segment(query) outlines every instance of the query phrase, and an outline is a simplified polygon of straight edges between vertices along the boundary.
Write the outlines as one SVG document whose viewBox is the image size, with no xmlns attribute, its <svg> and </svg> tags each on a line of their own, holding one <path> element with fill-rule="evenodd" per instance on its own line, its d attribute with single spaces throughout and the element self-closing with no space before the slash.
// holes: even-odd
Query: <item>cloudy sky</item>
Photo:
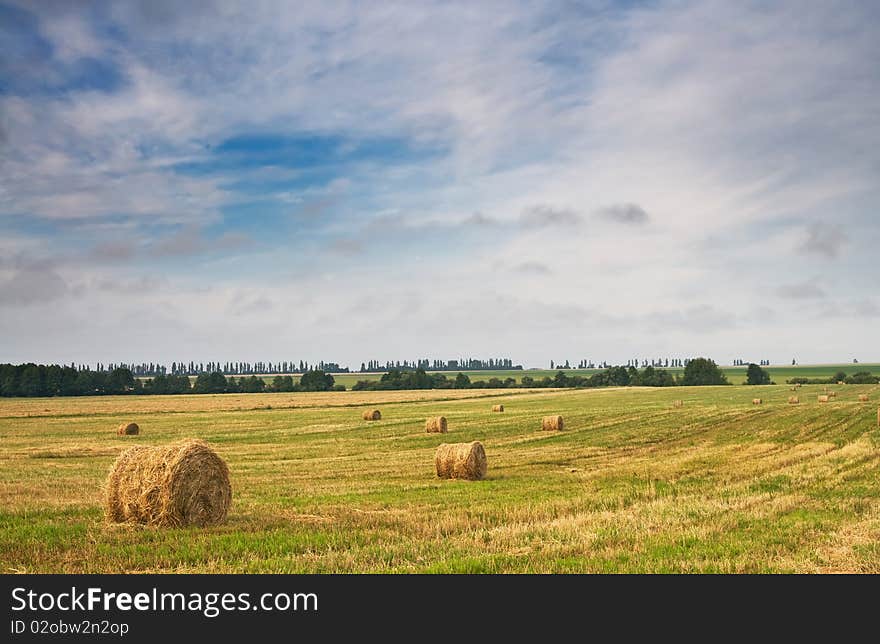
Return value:
<svg viewBox="0 0 880 644">
<path fill-rule="evenodd" d="M 0 362 L 330 359 L 356 366 L 365 360 L 507 356 L 528 366 L 545 366 L 550 359 L 626 361 L 629 357 L 709 355 L 717 360 L 880 361 L 880 47 L 878 2 L 407 2 L 76 3 L 0 2 Z"/>
</svg>

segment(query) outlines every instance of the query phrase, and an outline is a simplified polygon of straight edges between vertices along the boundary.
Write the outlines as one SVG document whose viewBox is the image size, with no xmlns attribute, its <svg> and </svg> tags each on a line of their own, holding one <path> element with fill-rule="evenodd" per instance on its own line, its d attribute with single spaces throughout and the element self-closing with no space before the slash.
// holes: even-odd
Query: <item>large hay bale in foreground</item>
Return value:
<svg viewBox="0 0 880 644">
<path fill-rule="evenodd" d="M 818 395 L 817 399 L 819 403 L 828 403 L 830 399 L 829 395 Z"/>
<path fill-rule="evenodd" d="M 436 473 L 439 478 L 477 480 L 483 479 L 487 471 L 487 460 L 484 448 L 478 440 L 470 443 L 441 444 L 437 449 L 435 456 L 435 463 Z"/>
<path fill-rule="evenodd" d="M 108 520 L 119 523 L 124 522 L 166 527 L 195 526 L 199 527 L 220 524 L 225 520 L 232 496 L 228 470 L 224 461 L 202 440 L 188 439 L 167 445 L 155 447 L 133 447 L 122 452 L 114 464 L 107 482 L 105 513 Z"/>
<path fill-rule="evenodd" d="M 866 394 L 860 394 L 859 397 L 859 401 L 862 402 L 868 402 L 869 400 L 869 396 Z"/>
<path fill-rule="evenodd" d="M 762 405 L 762 401 L 763 402 L 761 398 L 755 398 L 752 400 L 752 404 L 755 405 Z"/>
<path fill-rule="evenodd" d="M 124 435 L 139 435 L 139 428 L 138 424 L 134 423 L 122 423 L 117 429 L 117 435 L 121 436 Z"/>
<path fill-rule="evenodd" d="M 493 412 L 504 412 L 504 406 L 501 404 L 497 404 L 499 405 L 494 405 L 492 409 Z"/>
<path fill-rule="evenodd" d="M 543 416 L 541 429 L 547 431 L 562 431 L 564 426 L 563 416 L 555 415 L 553 416 Z"/>
<path fill-rule="evenodd" d="M 799 398 L 796 396 L 792 396 L 788 398 L 788 403 L 791 404 L 799 404 Z"/>
<path fill-rule="evenodd" d="M 426 419 L 425 429 L 427 433 L 447 433 L 447 419 L 441 415 L 437 417 L 433 417 Z"/>
<path fill-rule="evenodd" d="M 377 408 L 372 410 L 365 410 L 362 415 L 362 419 L 369 421 L 376 421 L 381 419 L 381 412 Z"/>
</svg>

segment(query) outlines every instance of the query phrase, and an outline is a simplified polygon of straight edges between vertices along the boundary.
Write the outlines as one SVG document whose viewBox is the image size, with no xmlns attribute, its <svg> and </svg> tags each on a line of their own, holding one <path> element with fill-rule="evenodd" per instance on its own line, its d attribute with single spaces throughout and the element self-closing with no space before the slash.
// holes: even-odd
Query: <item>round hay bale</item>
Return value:
<svg viewBox="0 0 880 644">
<path fill-rule="evenodd" d="M 220 524 L 225 520 L 232 496 L 228 470 L 224 461 L 202 440 L 188 439 L 163 446 L 129 448 L 121 453 L 112 467 L 107 483 L 105 513 L 108 520 L 118 523 L 135 523 L 160 527 L 205 526 Z"/>
<path fill-rule="evenodd" d="M 427 433 L 447 433 L 447 419 L 441 415 L 437 417 L 433 417 L 426 419 L 425 428 Z"/>
<path fill-rule="evenodd" d="M 504 406 L 501 404 L 497 404 L 499 405 L 494 405 L 492 409 L 493 412 L 504 412 Z"/>
<path fill-rule="evenodd" d="M 755 405 L 761 405 L 763 401 L 762 400 L 761 398 L 755 398 L 752 400 L 752 404 Z"/>
<path fill-rule="evenodd" d="M 376 421 L 381 419 L 381 413 L 377 408 L 372 410 L 365 410 L 362 415 L 362 419 L 369 421 Z"/>
<path fill-rule="evenodd" d="M 564 422 L 563 417 L 558 415 L 543 417 L 541 429 L 545 431 L 563 431 Z"/>
<path fill-rule="evenodd" d="M 456 479 L 479 480 L 485 477 L 487 470 L 487 460 L 484 448 L 478 440 L 470 443 L 441 444 L 437 449 L 435 456 L 435 465 L 437 477 L 447 479 Z"/>
<path fill-rule="evenodd" d="M 796 396 L 792 396 L 788 398 L 788 403 L 791 404 L 799 404 L 799 398 Z"/>
<path fill-rule="evenodd" d="M 869 400 L 869 396 L 866 394 L 860 394 L 859 397 L 859 401 L 862 402 L 868 402 Z"/>
<path fill-rule="evenodd" d="M 830 399 L 829 395 L 818 395 L 817 399 L 819 403 L 828 403 Z"/>
<path fill-rule="evenodd" d="M 831 391 L 827 393 L 830 398 L 836 398 L 837 394 L 838 393 L 834 391 Z"/>
<path fill-rule="evenodd" d="M 126 435 L 139 435 L 139 426 L 135 423 L 123 423 L 118 427 L 117 431 L 117 435 L 121 436 Z"/>
<path fill-rule="evenodd" d="M 846 384 L 845 381 L 837 381 L 837 385 L 844 385 Z"/>
</svg>

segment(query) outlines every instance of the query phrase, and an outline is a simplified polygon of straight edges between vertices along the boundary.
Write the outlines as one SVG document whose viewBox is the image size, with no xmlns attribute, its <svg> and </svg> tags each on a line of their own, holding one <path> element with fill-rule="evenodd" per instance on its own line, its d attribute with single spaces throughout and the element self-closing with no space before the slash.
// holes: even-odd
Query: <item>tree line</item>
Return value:
<svg viewBox="0 0 880 644">
<path fill-rule="evenodd" d="M 491 370 L 523 370 L 522 365 L 515 365 L 510 358 L 491 358 L 487 360 L 468 358 L 448 361 L 423 359 L 398 361 L 387 361 L 383 363 L 377 360 L 370 360 L 361 364 L 360 373 L 387 372 L 395 369 L 400 370 L 418 370 L 447 371 L 464 370 L 468 371 Z"/>
<path fill-rule="evenodd" d="M 137 378 L 129 367 L 116 365 L 109 371 L 92 370 L 81 366 L 42 365 L 29 363 L 17 365 L 0 363 L 0 397 L 38 397 L 139 394 L 158 394 L 248 393 L 345 390 L 344 385 L 336 385 L 333 376 L 321 370 L 309 370 L 296 383 L 290 375 L 278 375 L 268 385 L 263 378 L 253 375 L 236 378 L 217 371 L 199 374 L 193 383 L 188 375 L 160 373 L 148 379 Z"/>
<path fill-rule="evenodd" d="M 641 371 L 635 367 L 614 366 L 589 376 L 579 375 L 568 375 L 561 368 L 553 377 L 547 376 L 537 379 L 525 374 L 518 383 L 512 376 L 502 379 L 495 377 L 485 380 L 473 380 L 466 374 L 460 373 L 452 379 L 441 373 L 428 373 L 423 369 L 407 370 L 391 369 L 378 380 L 359 380 L 351 389 L 356 390 L 450 389 L 552 388 L 624 386 L 647 386 L 656 387 L 677 386 L 722 385 L 729 384 L 726 377 L 714 361 L 703 358 L 690 360 L 682 375 L 676 376 L 663 369 L 647 366 Z"/>
</svg>

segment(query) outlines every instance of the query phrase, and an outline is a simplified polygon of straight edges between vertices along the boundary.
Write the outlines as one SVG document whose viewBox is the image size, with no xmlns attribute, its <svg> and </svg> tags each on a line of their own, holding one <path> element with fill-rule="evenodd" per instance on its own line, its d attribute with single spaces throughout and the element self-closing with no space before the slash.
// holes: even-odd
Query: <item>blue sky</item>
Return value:
<svg viewBox="0 0 880 644">
<path fill-rule="evenodd" d="M 878 270 L 880 169 L 880 51 L 876 2 L 680 2 L 177 3 L 173 2 L 0 3 L 0 361 L 76 362 L 272 359 L 335 360 L 357 366 L 362 360 L 504 355 L 532 367 L 562 360 L 708 355 L 720 360 L 880 361 Z"/>
</svg>

